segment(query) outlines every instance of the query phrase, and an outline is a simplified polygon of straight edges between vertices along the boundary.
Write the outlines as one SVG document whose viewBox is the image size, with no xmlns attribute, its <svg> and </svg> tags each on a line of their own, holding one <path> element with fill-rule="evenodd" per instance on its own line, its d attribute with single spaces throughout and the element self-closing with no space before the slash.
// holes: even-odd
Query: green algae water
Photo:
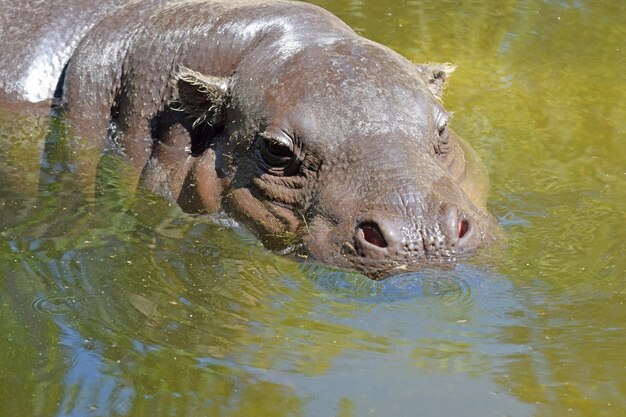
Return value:
<svg viewBox="0 0 626 417">
<path fill-rule="evenodd" d="M 104 194 L 96 200 L 84 196 L 65 166 L 63 152 L 46 155 L 41 176 L 38 170 L 41 139 L 49 128 L 49 120 L 0 110 L 0 345 L 0 416 L 337 416 L 626 416 L 626 98 L 625 3 L 610 1 L 355 1 L 319 0 L 318 4 L 338 15 L 362 35 L 389 46 L 416 62 L 451 62 L 459 65 L 444 96 L 446 107 L 455 113 L 452 128 L 471 143 L 486 162 L 492 181 L 490 209 L 501 220 L 509 242 L 503 254 L 487 262 L 469 261 L 450 271 L 427 271 L 374 283 L 361 276 L 273 255 L 245 232 L 229 226 L 228 219 L 186 215 L 162 199 L 140 190 L 135 195 L 123 195 L 124 167 L 112 157 L 102 163 L 99 185 Z"/>
</svg>

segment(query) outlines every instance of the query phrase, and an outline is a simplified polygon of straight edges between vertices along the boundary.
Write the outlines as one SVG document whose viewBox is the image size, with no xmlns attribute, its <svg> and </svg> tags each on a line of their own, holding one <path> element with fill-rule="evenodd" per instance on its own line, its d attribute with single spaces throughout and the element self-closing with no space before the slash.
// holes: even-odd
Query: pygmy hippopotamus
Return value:
<svg viewBox="0 0 626 417">
<path fill-rule="evenodd" d="M 446 64 L 417 65 L 384 46 L 361 37 L 338 18 L 319 7 L 305 3 L 276 0 L 101 1 L 94 4 L 68 0 L 53 3 L 32 1 L 32 8 L 2 0 L 4 49 L 10 46 L 14 59 L 0 61 L 0 101 L 8 102 L 48 100 L 75 137 L 87 144 L 74 162 L 76 173 L 92 183 L 101 152 L 118 150 L 134 169 L 133 185 L 140 182 L 189 211 L 224 212 L 256 233 L 269 249 L 296 248 L 298 252 L 328 264 L 353 269 L 376 279 L 425 267 L 453 265 L 460 258 L 496 240 L 497 221 L 485 210 L 487 182 L 483 166 L 471 148 L 448 128 L 452 116 L 441 103 L 442 89 L 454 67 Z"/>
</svg>

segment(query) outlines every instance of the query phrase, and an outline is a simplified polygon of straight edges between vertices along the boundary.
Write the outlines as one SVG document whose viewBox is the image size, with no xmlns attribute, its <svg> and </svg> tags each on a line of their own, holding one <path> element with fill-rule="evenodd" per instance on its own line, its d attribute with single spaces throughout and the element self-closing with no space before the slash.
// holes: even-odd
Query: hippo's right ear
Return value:
<svg viewBox="0 0 626 417">
<path fill-rule="evenodd" d="M 441 100 L 446 82 L 448 77 L 455 71 L 456 67 L 455 65 L 448 63 L 444 63 L 440 64 L 419 64 L 416 66 L 419 74 L 423 76 L 426 82 L 428 87 L 432 93 L 437 99 Z"/>
<path fill-rule="evenodd" d="M 202 123 L 206 123 L 213 127 L 222 122 L 225 107 L 228 96 L 228 83 L 229 79 L 225 77 L 208 76 L 189 69 L 180 65 L 174 79 L 174 85 L 175 89 L 174 93 L 175 99 L 179 104 L 178 110 L 185 112 L 196 119 L 193 124 L 194 127 Z"/>
</svg>

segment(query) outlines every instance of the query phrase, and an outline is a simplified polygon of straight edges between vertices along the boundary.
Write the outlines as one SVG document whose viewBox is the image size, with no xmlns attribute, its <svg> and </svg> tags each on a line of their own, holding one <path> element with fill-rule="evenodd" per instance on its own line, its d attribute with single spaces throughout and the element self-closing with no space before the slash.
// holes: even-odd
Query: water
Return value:
<svg viewBox="0 0 626 417">
<path fill-rule="evenodd" d="M 504 225 L 508 239 L 506 254 L 497 260 L 468 262 L 451 271 L 429 271 L 376 283 L 355 275 L 272 255 L 245 232 L 225 227 L 212 219 L 185 215 L 177 208 L 143 190 L 132 196 L 120 194 L 112 186 L 124 180 L 123 169 L 113 158 L 103 167 L 102 184 L 109 193 L 97 201 L 82 195 L 62 171 L 63 154 L 50 155 L 40 200 L 28 197 L 37 188 L 38 138 L 46 133 L 47 120 L 0 112 L 0 183 L 0 415 L 5 416 L 455 416 L 626 416 L 626 259 L 625 255 L 626 172 L 624 50 L 626 9 L 620 1 L 467 2 L 405 1 L 389 2 L 318 0 L 365 36 L 384 43 L 417 62 L 448 61 L 458 64 L 444 101 L 455 114 L 452 127 L 480 152 L 493 179 L 490 207 Z"/>
</svg>

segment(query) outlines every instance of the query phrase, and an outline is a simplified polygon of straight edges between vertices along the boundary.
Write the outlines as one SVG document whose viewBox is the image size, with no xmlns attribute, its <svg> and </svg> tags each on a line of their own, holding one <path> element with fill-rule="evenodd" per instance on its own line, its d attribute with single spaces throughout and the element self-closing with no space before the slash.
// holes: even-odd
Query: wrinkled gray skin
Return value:
<svg viewBox="0 0 626 417">
<path fill-rule="evenodd" d="M 453 68 L 446 65 L 415 65 L 389 49 L 359 36 L 335 16 L 310 4 L 273 1 L 138 1 L 122 7 L 103 0 L 94 6 L 66 0 L 44 17 L 4 13 L 2 31 L 11 26 L 18 32 L 11 47 L 18 51 L 18 60 L 1 62 L 0 76 L 4 102 L 49 99 L 57 86 L 58 107 L 74 134 L 93 146 L 76 160 L 77 173 L 93 183 L 98 155 L 108 147 L 121 150 L 136 170 L 131 183 L 142 181 L 154 191 L 178 202 L 185 211 L 224 211 L 253 230 L 270 249 L 280 249 L 293 245 L 313 258 L 332 265 L 354 269 L 376 279 L 425 267 L 453 265 L 459 258 L 495 241 L 496 222 L 484 209 L 487 180 L 482 165 L 470 148 L 446 128 L 451 117 L 440 102 L 442 86 Z M 46 30 L 37 32 L 28 26 L 35 23 Z M 41 81 L 40 89 L 31 87 L 38 76 Z M 2 0 L 3 13 L 13 3 Z M 63 79 L 60 70 L 69 58 Z"/>
</svg>

